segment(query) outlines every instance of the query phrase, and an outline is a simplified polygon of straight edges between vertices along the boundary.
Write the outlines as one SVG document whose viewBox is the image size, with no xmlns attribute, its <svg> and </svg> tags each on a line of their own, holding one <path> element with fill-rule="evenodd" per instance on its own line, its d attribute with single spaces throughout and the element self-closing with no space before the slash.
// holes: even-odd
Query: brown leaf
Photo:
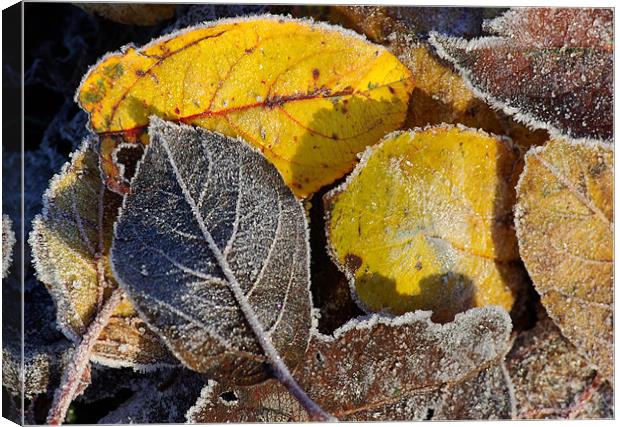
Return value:
<svg viewBox="0 0 620 427">
<path fill-rule="evenodd" d="M 613 184 L 614 168 L 613 149 L 606 143 L 582 143 L 553 140 L 543 147 L 532 149 L 526 154 L 526 164 L 517 189 L 518 198 L 515 210 L 515 221 L 521 256 L 548 313 L 564 334 L 590 362 L 597 366 L 604 378 L 612 380 L 613 374 Z"/>
<path fill-rule="evenodd" d="M 553 136 L 562 135 L 570 137 L 610 140 L 613 136 L 613 9 L 519 8 L 510 11 L 486 24 L 486 29 L 500 36 L 469 40 L 450 37 L 433 33 L 429 39 L 441 57 L 452 62 L 468 84 L 485 101 L 531 127 L 549 130 Z"/>
<path fill-rule="evenodd" d="M 430 312 L 416 312 L 393 318 L 377 315 L 353 320 L 335 332 L 333 337 L 314 335 L 303 362 L 298 367 L 294 374 L 300 385 L 318 404 L 341 420 L 360 420 L 426 418 L 429 408 L 444 418 L 473 417 L 510 417 L 509 387 L 502 373 L 494 371 L 507 350 L 511 324 L 507 313 L 499 308 L 485 307 L 457 315 L 453 322 L 443 325 L 430 322 Z M 282 386 L 272 380 L 250 387 L 232 387 L 211 382 L 203 391 L 196 405 L 188 414 L 189 422 L 260 421 L 304 421 L 306 415 Z M 468 409 L 459 404 L 463 395 L 473 400 Z M 477 387 L 488 392 L 472 394 Z"/>
<path fill-rule="evenodd" d="M 552 419 L 559 418 L 613 418 L 613 390 L 608 382 L 604 381 L 578 353 L 573 345 L 561 335 L 560 331 L 549 318 L 544 317 L 533 329 L 522 332 L 518 335 L 510 352 L 506 357 L 506 365 L 514 387 L 517 409 L 517 418 L 523 419 L 544 418 Z"/>
</svg>

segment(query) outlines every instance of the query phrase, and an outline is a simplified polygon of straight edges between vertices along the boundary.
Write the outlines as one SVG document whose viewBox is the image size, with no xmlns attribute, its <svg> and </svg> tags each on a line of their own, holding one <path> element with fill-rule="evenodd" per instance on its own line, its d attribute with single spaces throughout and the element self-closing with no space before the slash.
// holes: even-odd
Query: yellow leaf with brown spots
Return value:
<svg viewBox="0 0 620 427">
<path fill-rule="evenodd" d="M 434 320 L 444 321 L 473 306 L 499 305 L 509 310 L 526 277 L 518 261 L 519 257 L 512 219 L 512 209 L 515 199 L 514 187 L 521 167 L 519 152 L 510 141 L 468 128 L 445 125 L 391 135 L 365 152 L 360 163 L 344 185 L 326 194 L 327 232 L 332 258 L 347 275 L 360 305 L 368 311 L 387 310 L 397 314 L 417 309 L 434 310 Z"/>
<path fill-rule="evenodd" d="M 525 168 L 517 189 L 516 226 L 521 256 L 548 313 L 563 333 L 587 359 L 597 367 L 605 378 L 613 380 L 613 200 L 614 154 L 610 144 L 552 140 L 546 146 L 532 149 L 526 154 Z"/>
<path fill-rule="evenodd" d="M 370 43 L 358 35 L 332 26 L 271 16 L 257 18 L 228 20 L 188 29 L 163 37 L 141 48 L 130 47 L 121 52 L 108 55 L 89 71 L 75 96 L 82 108 L 90 114 L 90 127 L 100 136 L 104 170 L 110 187 L 117 190 L 126 189 L 126 184 L 119 175 L 110 152 L 121 142 L 149 142 L 146 133 L 149 116 L 156 115 L 167 120 L 196 125 L 234 137 L 240 136 L 259 149 L 276 167 L 297 196 L 304 197 L 345 175 L 355 166 L 359 152 L 401 126 L 404 120 L 413 83 L 412 73 L 383 47 Z"/>
<path fill-rule="evenodd" d="M 101 180 L 98 165 L 98 156 L 86 140 L 72 158 L 52 180 L 43 198 L 44 211 L 33 220 L 33 227 L 29 240 L 38 279 L 45 284 L 56 305 L 57 322 L 65 336 L 78 343 L 112 291 L 117 285 L 110 268 L 109 253 L 112 237 L 112 231 L 122 199 L 119 195 L 109 191 Z M 110 366 L 125 366 L 142 367 L 178 363 L 155 334 L 151 332 L 139 317 L 131 303 L 125 297 L 116 308 L 110 321 L 100 335 L 91 355 L 91 360 Z"/>
</svg>

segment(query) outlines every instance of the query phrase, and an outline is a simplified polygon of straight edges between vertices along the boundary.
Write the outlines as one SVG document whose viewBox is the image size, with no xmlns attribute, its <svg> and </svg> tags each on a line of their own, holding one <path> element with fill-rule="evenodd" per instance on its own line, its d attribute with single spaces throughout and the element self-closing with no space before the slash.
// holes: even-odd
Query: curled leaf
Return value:
<svg viewBox="0 0 620 427">
<path fill-rule="evenodd" d="M 549 318 L 545 317 L 539 321 L 533 329 L 522 332 L 518 335 L 510 352 L 506 357 L 506 365 L 514 386 L 517 409 L 517 419 L 597 418 L 613 418 L 613 390 L 609 383 L 602 379 L 569 341 L 564 338 L 558 329 Z"/>
<path fill-rule="evenodd" d="M 123 52 L 107 55 L 89 71 L 75 96 L 80 106 L 90 114 L 90 127 L 100 136 L 104 170 L 111 187 L 120 190 L 126 185 L 120 177 L 109 152 L 121 141 L 147 141 L 146 130 L 150 114 L 167 120 L 196 125 L 234 137 L 240 136 L 262 151 L 298 196 L 306 196 L 341 177 L 355 167 L 357 153 L 403 123 L 413 82 L 411 74 L 392 54 L 354 34 L 335 27 L 271 16 L 221 21 L 188 29 L 163 37 L 141 48 L 128 47 Z"/>
<path fill-rule="evenodd" d="M 613 149 L 606 143 L 587 143 L 552 140 L 544 147 L 532 149 L 526 154 L 525 167 L 517 188 L 518 202 L 515 210 L 516 226 L 521 256 L 549 315 L 572 344 L 609 379 L 613 378 L 613 195 L 614 159 Z"/>
<path fill-rule="evenodd" d="M 268 359 L 260 342 L 270 340 L 288 367 L 295 366 L 306 350 L 311 324 L 311 300 L 309 290 L 309 257 L 308 234 L 304 209 L 273 166 L 243 142 L 198 128 L 164 122 L 154 117 L 149 130 L 151 141 L 132 181 L 132 192 L 126 196 L 121 214 L 116 225 L 112 256 L 115 275 L 144 318 L 164 339 L 176 356 L 191 369 L 238 382 L 254 382 L 265 378 Z"/>
<path fill-rule="evenodd" d="M 512 208 L 515 198 L 514 185 L 521 166 L 519 153 L 509 141 L 467 128 L 444 126 L 395 134 L 365 152 L 360 163 L 344 184 L 325 196 L 327 219 L 326 230 L 333 259 L 346 274 L 361 306 L 370 311 L 388 310 L 398 313 L 419 309 L 434 310 L 434 320 L 449 321 L 455 314 L 474 306 L 496 304 L 510 311 L 516 294 L 524 282 L 524 273 L 518 262 L 519 255 L 512 222 Z"/>
<path fill-rule="evenodd" d="M 440 325 L 431 322 L 429 312 L 409 313 L 397 318 L 375 315 L 364 320 L 355 319 L 336 331 L 334 336 L 314 335 L 303 361 L 294 372 L 295 377 L 308 394 L 327 410 L 342 420 L 409 419 L 425 419 L 430 411 L 442 419 L 471 418 L 510 418 L 512 405 L 506 380 L 498 364 L 508 350 L 511 324 L 508 314 L 499 308 L 485 307 L 457 315 L 452 323 Z M 305 421 L 306 415 L 281 385 L 273 380 L 249 387 L 235 387 L 210 381 L 204 389 L 198 402 L 188 413 L 188 421 L 204 423 L 214 422 Z M 469 400 L 467 405 L 460 404 L 466 395 Z M 493 397 L 484 395 L 493 389 Z"/>
<path fill-rule="evenodd" d="M 430 40 L 440 56 L 452 62 L 471 88 L 487 102 L 531 127 L 547 129 L 555 136 L 560 135 L 576 138 L 611 140 L 613 133 L 613 10 L 600 8 L 516 8 L 487 23 L 487 30 L 499 36 L 467 40 L 432 33 Z"/>
<path fill-rule="evenodd" d="M 112 237 L 112 227 L 117 215 L 121 200 L 120 196 L 106 189 L 100 177 L 98 166 L 98 157 L 88 141 L 84 141 L 80 149 L 75 152 L 59 174 L 52 178 L 50 185 L 43 198 L 43 212 L 33 220 L 33 229 L 29 241 L 38 278 L 44 283 L 52 296 L 57 309 L 57 321 L 64 334 L 73 341 L 78 341 L 116 284 L 109 267 L 109 249 Z M 140 319 L 129 302 L 125 299 L 114 311 L 110 328 L 105 330 L 90 358 L 107 365 L 144 367 L 161 363 L 174 363 L 172 356 Z M 111 351 L 112 346 L 118 351 Z"/>
</svg>

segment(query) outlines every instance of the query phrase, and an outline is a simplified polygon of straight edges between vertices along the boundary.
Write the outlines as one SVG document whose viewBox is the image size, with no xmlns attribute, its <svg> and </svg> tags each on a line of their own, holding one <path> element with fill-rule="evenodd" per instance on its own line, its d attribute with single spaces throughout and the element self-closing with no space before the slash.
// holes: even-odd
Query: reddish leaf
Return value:
<svg viewBox="0 0 620 427">
<path fill-rule="evenodd" d="M 452 62 L 466 81 L 484 100 L 532 127 L 547 129 L 555 136 L 559 134 L 571 137 L 610 140 L 613 136 L 613 10 L 605 9 L 521 8 L 512 10 L 500 17 L 486 23 L 486 29 L 500 36 L 468 40 L 448 37 L 434 33 L 429 38 L 440 56 Z"/>
</svg>

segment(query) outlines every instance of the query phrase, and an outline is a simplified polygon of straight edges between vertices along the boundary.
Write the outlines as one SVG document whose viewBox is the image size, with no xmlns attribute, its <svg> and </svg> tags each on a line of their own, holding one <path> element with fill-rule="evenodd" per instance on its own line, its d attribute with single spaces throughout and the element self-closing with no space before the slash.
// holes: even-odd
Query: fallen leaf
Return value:
<svg viewBox="0 0 620 427">
<path fill-rule="evenodd" d="M 121 24 L 146 26 L 153 25 L 173 17 L 177 6 L 173 4 L 149 4 L 133 3 L 121 4 L 99 3 L 74 3 L 74 5 L 89 13 L 98 15 L 104 18 Z"/>
<path fill-rule="evenodd" d="M 564 136 L 570 137 L 609 140 L 613 139 L 613 10 L 600 8 L 516 8 L 485 24 L 486 30 L 499 36 L 466 40 L 433 33 L 429 40 L 440 56 L 454 65 L 475 93 L 490 104 L 531 127 L 549 130 L 553 137 Z"/>
<path fill-rule="evenodd" d="M 112 238 L 112 229 L 122 197 L 106 189 L 100 177 L 97 154 L 92 149 L 89 141 L 84 141 L 81 148 L 73 154 L 72 158 L 52 180 L 43 198 L 43 212 L 33 220 L 33 229 L 29 241 L 38 278 L 44 283 L 54 300 L 57 310 L 57 322 L 65 336 L 77 343 L 116 283 L 109 268 L 109 249 Z M 115 310 L 112 323 L 100 338 L 91 356 L 91 360 L 111 366 L 132 366 L 139 368 L 161 363 L 168 364 L 176 362 L 166 349 L 140 319 L 129 302 L 125 299 Z M 112 346 L 118 351 L 112 351 Z"/>
<path fill-rule="evenodd" d="M 358 152 L 402 125 L 413 84 L 413 76 L 396 58 L 382 47 L 370 43 L 359 36 L 328 25 L 273 16 L 220 21 L 170 34 L 141 48 L 128 47 L 121 52 L 107 55 L 87 73 L 76 95 L 79 105 L 90 114 L 90 126 L 100 137 L 103 166 L 110 187 L 118 191 L 126 190 L 127 183 L 119 178 L 110 151 L 121 141 L 149 143 L 146 131 L 149 115 L 156 115 L 167 120 L 196 125 L 234 137 L 240 136 L 262 151 L 269 161 L 273 163 L 298 197 L 306 196 L 343 176 L 355 166 Z"/>
<path fill-rule="evenodd" d="M 9 269 L 12 263 L 12 259 L 13 247 L 15 243 L 15 234 L 12 228 L 12 221 L 8 215 L 3 214 L 2 217 L 2 278 L 7 278 Z"/>
<path fill-rule="evenodd" d="M 612 147 L 604 143 L 586 143 L 552 140 L 546 146 L 532 149 L 526 154 L 525 167 L 517 188 L 518 202 L 515 209 L 516 227 L 521 256 L 548 313 L 563 333 L 580 352 L 599 369 L 604 378 L 613 380 L 613 195 L 614 155 Z"/>
<path fill-rule="evenodd" d="M 592 368 L 584 358 L 580 356 L 574 346 L 562 336 L 559 330 L 546 315 L 533 329 L 519 333 L 510 352 L 506 357 L 506 365 L 514 387 L 517 411 L 516 417 L 520 419 L 554 419 L 575 418 L 588 419 L 613 417 L 613 390 L 608 382 L 604 381 Z"/>
<path fill-rule="evenodd" d="M 116 227 L 112 255 L 115 276 L 144 318 L 162 337 L 177 357 L 191 369 L 236 382 L 255 382 L 265 378 L 267 365 L 272 362 L 263 345 L 263 341 L 271 341 L 287 366 L 294 367 L 306 350 L 312 319 L 309 286 L 309 254 L 307 225 L 304 209 L 273 166 L 244 142 L 198 128 L 167 123 L 153 116 L 149 130 L 151 141 L 131 185 L 132 191 L 126 197 Z"/>
<path fill-rule="evenodd" d="M 422 127 L 444 123 L 459 124 L 510 137 L 517 144 L 523 147 L 541 145 L 549 139 L 546 131 L 542 130 L 533 131 L 502 113 L 494 110 L 487 104 L 476 96 L 463 79 L 451 66 L 438 58 L 425 40 L 427 33 L 420 28 L 429 29 L 429 24 L 440 25 L 437 21 L 427 19 L 434 14 L 461 14 L 460 8 L 451 8 L 447 11 L 436 8 L 426 8 L 362 6 L 338 6 L 333 8 L 335 21 L 364 34 L 377 43 L 381 43 L 405 65 L 409 68 L 416 81 L 403 128 Z M 475 29 L 466 25 L 460 29 L 453 25 L 451 31 L 470 33 Z M 426 20 L 427 24 L 420 25 L 419 19 Z M 487 8 L 481 13 L 489 13 Z"/>
<path fill-rule="evenodd" d="M 313 399 L 341 420 L 382 420 L 426 419 L 430 413 L 441 419 L 472 418 L 506 418 L 511 416 L 512 406 L 508 385 L 500 363 L 509 348 L 511 321 L 506 312 L 499 308 L 485 307 L 459 314 L 452 323 L 442 325 L 431 323 L 430 312 L 411 313 L 395 318 L 380 315 L 352 320 L 332 336 L 314 335 L 303 362 L 299 364 L 293 375 Z M 232 386 L 209 381 L 196 404 L 187 414 L 189 423 L 240 422 L 274 422 L 307 421 L 307 416 L 297 403 L 279 383 L 271 380 L 257 385 L 246 387 Z"/>
<path fill-rule="evenodd" d="M 515 200 L 514 186 L 521 166 L 519 152 L 509 141 L 470 128 L 445 126 L 393 134 L 365 152 L 360 163 L 344 184 L 328 193 L 325 198 L 327 220 L 326 231 L 333 259 L 347 276 L 360 306 L 368 311 L 388 310 L 397 314 L 418 309 L 433 310 L 436 322 L 450 320 L 455 314 L 474 306 L 499 305 L 510 311 L 516 294 L 523 286 L 525 274 L 518 262 L 519 258 L 511 211 Z"/>
</svg>

